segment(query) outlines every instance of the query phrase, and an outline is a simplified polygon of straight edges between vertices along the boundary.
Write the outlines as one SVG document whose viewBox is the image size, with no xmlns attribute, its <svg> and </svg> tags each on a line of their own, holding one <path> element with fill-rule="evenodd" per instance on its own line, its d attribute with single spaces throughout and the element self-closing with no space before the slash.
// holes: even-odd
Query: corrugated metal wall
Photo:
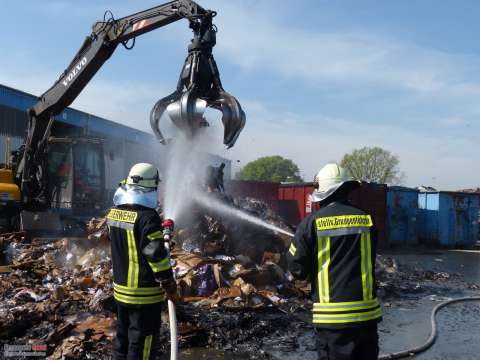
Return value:
<svg viewBox="0 0 480 360">
<path fill-rule="evenodd" d="M 387 193 L 387 237 L 390 245 L 413 245 L 418 244 L 417 222 L 418 216 L 418 190 L 400 187 L 389 187 Z"/>
<path fill-rule="evenodd" d="M 443 247 L 468 247 L 474 245 L 478 239 L 479 233 L 478 225 L 479 207 L 479 195 L 457 192 L 438 192 L 434 193 L 421 193 L 419 199 L 419 205 L 421 209 L 422 219 L 420 232 L 423 241 L 427 244 L 432 245 L 439 245 Z"/>
<path fill-rule="evenodd" d="M 425 193 L 419 193 L 418 198 L 418 205 L 419 209 L 418 220 L 418 227 L 417 225 L 419 241 L 424 244 L 429 245 L 437 245 L 439 242 L 439 223 L 438 225 L 439 217 L 439 193 L 435 192 L 429 192 Z"/>
</svg>

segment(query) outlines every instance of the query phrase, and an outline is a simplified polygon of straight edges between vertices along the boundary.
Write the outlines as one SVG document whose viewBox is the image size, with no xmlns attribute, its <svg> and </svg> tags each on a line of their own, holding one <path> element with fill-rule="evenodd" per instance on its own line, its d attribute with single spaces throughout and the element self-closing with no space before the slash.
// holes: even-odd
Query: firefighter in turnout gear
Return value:
<svg viewBox="0 0 480 360">
<path fill-rule="evenodd" d="M 309 279 L 311 283 L 313 301 L 312 320 L 317 336 L 317 347 L 320 360 L 372 360 L 378 358 L 378 341 L 377 324 L 381 319 L 382 314 L 375 286 L 375 262 L 377 242 L 376 232 L 370 215 L 350 204 L 347 199 L 349 192 L 361 184 L 349 176 L 346 170 L 336 164 L 326 164 L 315 177 L 316 189 L 312 194 L 314 202 L 320 202 L 321 208 L 303 220 L 298 227 L 294 238 L 287 253 L 288 266 L 293 276 L 299 279 Z"/>
<path fill-rule="evenodd" d="M 118 308 L 117 331 L 115 342 L 115 354 L 117 359 L 151 359 L 155 357 L 155 351 L 160 329 L 162 304 L 166 297 L 177 300 L 176 285 L 171 268 L 169 252 L 165 248 L 162 222 L 155 209 L 157 205 L 157 186 L 159 182 L 158 170 L 150 164 L 141 163 L 133 166 L 127 178 L 116 191 L 114 198 L 114 207 L 108 211 L 107 220 L 112 251 L 113 279 L 114 297 Z M 169 230 L 173 227 L 173 222 L 167 218 Z"/>
</svg>

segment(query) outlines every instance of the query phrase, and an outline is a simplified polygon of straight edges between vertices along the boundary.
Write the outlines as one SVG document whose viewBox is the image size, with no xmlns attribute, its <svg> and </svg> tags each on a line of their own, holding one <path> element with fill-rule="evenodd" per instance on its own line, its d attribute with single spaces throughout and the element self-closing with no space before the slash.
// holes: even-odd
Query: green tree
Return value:
<svg viewBox="0 0 480 360">
<path fill-rule="evenodd" d="M 244 180 L 270 181 L 275 182 L 299 182 L 303 181 L 299 174 L 299 168 L 292 160 L 286 159 L 280 156 L 270 156 L 266 157 L 262 157 L 250 162 L 244 166 L 237 175 L 237 179 Z"/>
<path fill-rule="evenodd" d="M 402 183 L 405 177 L 404 173 L 400 171 L 399 166 L 400 161 L 398 157 L 387 150 L 377 147 L 364 147 L 360 149 L 354 149 L 350 154 L 345 154 L 340 164 L 351 172 L 350 173 L 355 179 L 370 182 L 383 183 L 395 185 L 398 185 Z"/>
</svg>

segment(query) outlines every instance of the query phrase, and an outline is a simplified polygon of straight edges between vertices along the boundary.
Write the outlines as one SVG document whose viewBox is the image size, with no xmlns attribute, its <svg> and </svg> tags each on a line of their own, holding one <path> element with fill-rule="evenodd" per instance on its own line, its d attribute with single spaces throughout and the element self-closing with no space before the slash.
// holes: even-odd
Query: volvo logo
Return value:
<svg viewBox="0 0 480 360">
<path fill-rule="evenodd" d="M 68 74 L 62 82 L 65 87 L 76 77 L 81 70 L 86 64 L 87 62 L 87 58 L 85 57 L 83 57 L 75 66 L 73 70 Z"/>
</svg>

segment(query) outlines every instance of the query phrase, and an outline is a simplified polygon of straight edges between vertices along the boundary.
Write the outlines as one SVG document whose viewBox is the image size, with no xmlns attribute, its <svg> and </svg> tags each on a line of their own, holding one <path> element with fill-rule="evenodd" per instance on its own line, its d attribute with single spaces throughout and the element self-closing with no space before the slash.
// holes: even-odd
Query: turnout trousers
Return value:
<svg viewBox="0 0 480 360">
<path fill-rule="evenodd" d="M 378 342 L 377 323 L 369 325 L 336 330 L 315 328 L 317 339 L 316 337 L 318 356 L 318 360 L 377 360 L 379 351 Z"/>
<path fill-rule="evenodd" d="M 117 302 L 117 332 L 114 344 L 115 359 L 122 360 L 145 360 L 154 359 L 156 355 L 157 344 L 160 332 L 162 303 L 143 305 L 136 307 L 128 307 Z"/>
</svg>

